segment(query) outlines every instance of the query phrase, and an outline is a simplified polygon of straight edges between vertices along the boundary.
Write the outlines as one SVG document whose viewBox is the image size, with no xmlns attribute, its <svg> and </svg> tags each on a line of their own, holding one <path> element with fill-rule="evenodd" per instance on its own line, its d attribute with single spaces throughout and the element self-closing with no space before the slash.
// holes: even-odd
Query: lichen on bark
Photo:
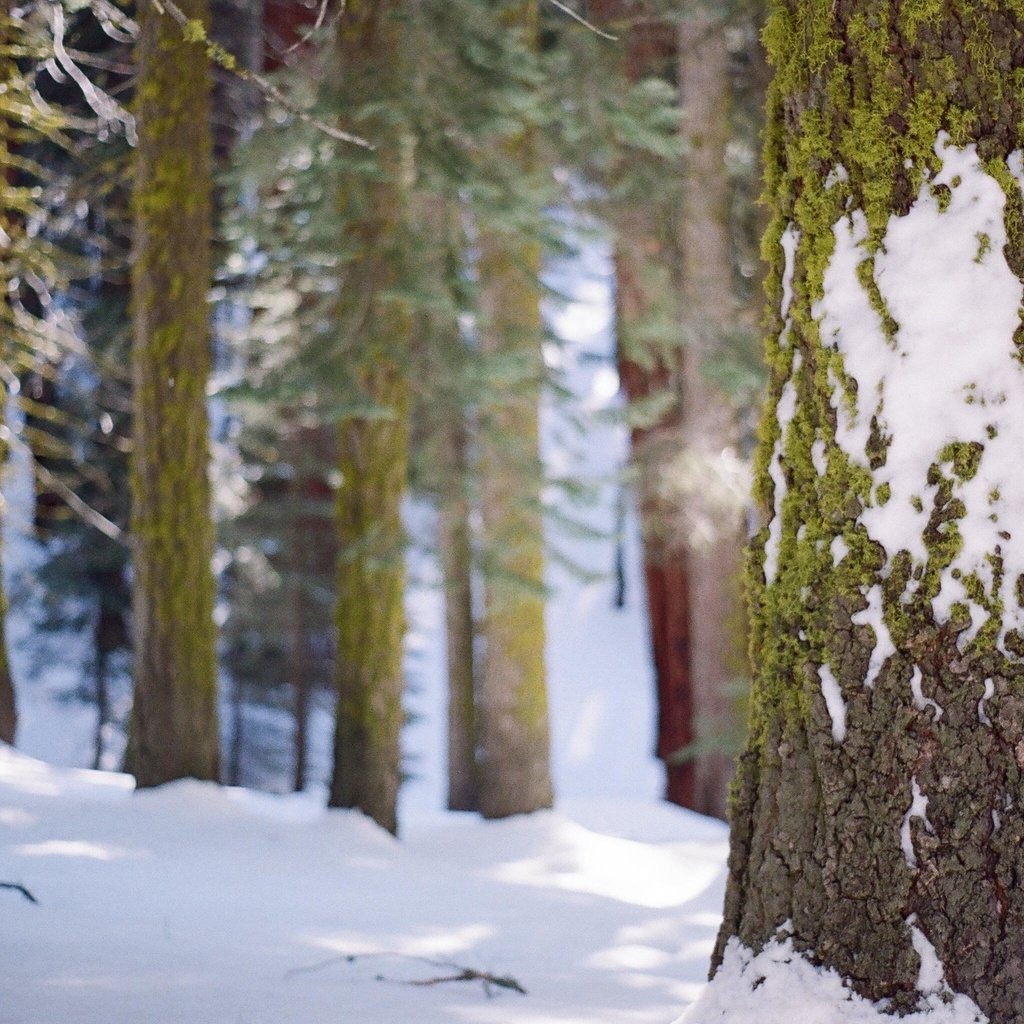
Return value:
<svg viewBox="0 0 1024 1024">
<path fill-rule="evenodd" d="M 731 936 L 758 950 L 788 921 L 796 948 L 840 972 L 854 990 L 898 1013 L 922 1002 L 914 928 L 936 949 L 949 990 L 969 996 L 992 1021 L 1018 1021 L 1024 1000 L 1024 951 L 1012 938 L 1024 926 L 1022 781 L 1023 683 L 1017 607 L 1006 572 L 1022 542 L 990 476 L 997 437 L 1024 431 L 1011 412 L 992 415 L 977 437 L 964 429 L 958 407 L 919 426 L 930 455 L 924 462 L 897 458 L 903 442 L 896 403 L 914 396 L 891 394 L 862 357 L 868 344 L 880 359 L 983 350 L 983 333 L 960 332 L 952 349 L 941 323 L 923 333 L 896 282 L 903 280 L 892 253 L 907 252 L 907 232 L 928 217 L 940 246 L 950 225 L 992 185 L 1002 190 L 999 224 L 977 233 L 957 267 L 1022 279 L 1021 171 L 1024 3 L 851 0 L 775 0 L 764 36 L 777 75 L 769 99 L 766 198 L 774 215 L 763 247 L 768 264 L 770 396 L 757 458 L 756 495 L 766 520 L 748 559 L 755 685 L 750 737 L 734 786 L 729 886 L 714 968 Z M 845 709 L 844 730 L 838 731 L 823 686 L 823 667 L 834 675 Z M 954 402 L 995 411 L 1000 399 L 968 384 Z M 1007 379 L 1019 373 L 1012 316 L 1002 338 Z M 910 813 L 917 789 L 927 797 L 927 819 Z M 837 282 L 842 273 L 853 302 L 839 310 Z M 921 376 L 920 387 L 934 387 L 942 372 Z M 984 483 L 991 508 L 975 492 Z"/>
<path fill-rule="evenodd" d="M 142 787 L 185 776 L 217 780 L 219 769 L 213 579 L 211 568 L 213 538 L 208 471 L 209 452 L 206 389 L 211 356 L 209 318 L 211 195 L 210 73 L 202 47 L 184 41 L 178 25 L 151 3 L 141 9 L 137 55 L 140 68 L 135 110 L 139 127 L 134 194 L 133 317 L 134 451 L 131 468 L 135 651 L 135 698 L 127 762 Z M 181 5 L 187 16 L 208 21 L 206 0 L 188 0 Z"/>
</svg>

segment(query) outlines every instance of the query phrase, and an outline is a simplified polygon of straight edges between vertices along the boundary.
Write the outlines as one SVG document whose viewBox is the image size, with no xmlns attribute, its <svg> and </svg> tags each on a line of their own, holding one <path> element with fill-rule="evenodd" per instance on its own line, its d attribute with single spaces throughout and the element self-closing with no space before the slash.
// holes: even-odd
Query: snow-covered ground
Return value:
<svg viewBox="0 0 1024 1024">
<path fill-rule="evenodd" d="M 357 813 L 323 810 L 323 787 L 285 798 L 187 781 L 136 794 L 127 776 L 82 770 L 92 754 L 94 711 L 80 702 L 55 699 L 76 688 L 73 668 L 41 659 L 27 618 L 12 617 L 13 660 L 20 679 L 35 675 L 20 691 L 20 753 L 0 748 L 0 881 L 22 883 L 40 901 L 33 905 L 14 889 L 1 889 L 0 1024 L 290 1024 L 388 1024 L 458 1022 L 489 1024 L 668 1024 L 701 990 L 720 913 L 726 846 L 725 826 L 660 803 L 661 769 L 651 755 L 655 712 L 635 523 L 626 524 L 626 607 L 613 607 L 616 477 L 625 456 L 625 432 L 605 415 L 617 390 L 609 330 L 608 254 L 595 245 L 570 282 L 577 300 L 550 312 L 569 344 L 547 355 L 580 400 L 576 415 L 596 414 L 585 439 L 556 408 L 544 412 L 544 455 L 554 475 L 582 472 L 596 487 L 600 500 L 576 513 L 606 537 L 552 533 L 557 548 L 596 576 L 578 577 L 553 562 L 549 571 L 548 661 L 557 810 L 495 824 L 444 812 L 444 683 L 443 614 L 435 569 L 423 554 L 413 554 L 408 640 L 412 721 L 403 738 L 411 778 L 400 798 L 401 839 L 395 841 Z M 8 516 L 8 569 L 35 556 Z M 478 980 L 431 982 L 467 971 L 514 979 L 528 994 Z M 322 772 L 328 721 L 317 726 Z M 413 526 L 428 516 L 413 508 Z"/>
<path fill-rule="evenodd" d="M 656 803 L 595 801 L 504 822 L 484 823 L 468 815 L 416 814 L 395 841 L 356 812 L 325 811 L 315 796 L 270 796 L 188 781 L 137 794 L 124 776 L 50 766 L 0 748 L 0 877 L 24 884 L 40 902 L 32 904 L 14 890 L 0 890 L 4 925 L 0 947 L 0 1020 L 6 1024 L 104 1024 L 119 1021 L 153 1024 L 406 1024 L 534 1024 L 667 1023 L 694 997 L 702 985 L 719 913 L 726 839 L 724 826 Z M 474 980 L 413 984 L 457 975 L 464 969 L 514 979 L 528 994 Z"/>
</svg>

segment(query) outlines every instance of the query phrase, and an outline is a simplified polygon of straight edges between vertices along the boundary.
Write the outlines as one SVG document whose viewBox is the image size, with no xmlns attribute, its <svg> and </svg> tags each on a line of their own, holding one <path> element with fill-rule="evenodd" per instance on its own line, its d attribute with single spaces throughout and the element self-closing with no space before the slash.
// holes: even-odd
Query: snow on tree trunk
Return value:
<svg viewBox="0 0 1024 1024">
<path fill-rule="evenodd" d="M 1024 7 L 1005 1 L 776 0 L 764 37 L 777 74 L 769 100 L 766 194 L 774 215 L 764 247 L 769 262 L 771 394 L 758 457 L 756 493 L 766 519 L 749 562 L 755 680 L 750 736 L 734 788 L 732 845 L 725 917 L 714 959 L 715 980 L 690 1020 L 710 1019 L 711 1008 L 768 1007 L 785 993 L 771 981 L 785 967 L 795 982 L 809 960 L 888 1013 L 930 1010 L 929 1019 L 1019 1021 L 1024 1003 L 1024 526 L 1024 324 L 1024 174 L 1022 104 Z M 852 1002 L 833 1019 L 857 1019 Z"/>
<path fill-rule="evenodd" d="M 212 552 L 206 388 L 211 356 L 209 321 L 211 187 L 210 72 L 202 45 L 183 40 L 181 27 L 151 3 L 141 7 L 137 51 L 139 70 L 136 109 L 139 127 L 134 189 L 135 245 L 133 268 L 134 340 L 133 355 L 134 449 L 131 469 L 135 648 L 135 699 L 127 764 L 143 787 L 185 776 L 216 780 L 219 766 Z M 180 5 L 189 18 L 208 21 L 206 0 L 188 0 Z"/>
<path fill-rule="evenodd" d="M 410 388 L 407 357 L 414 323 L 409 301 L 400 294 L 405 244 L 407 148 L 402 128 L 381 111 L 396 107 L 405 84 L 400 3 L 350 0 L 337 22 L 337 58 L 341 100 L 378 147 L 373 168 L 344 175 L 338 186 L 338 204 L 346 227 L 338 314 L 344 360 L 338 371 L 347 375 L 373 413 L 344 417 L 339 427 L 340 477 L 336 508 L 339 548 L 337 576 L 337 704 L 330 806 L 358 808 L 392 833 L 397 832 L 396 801 L 401 778 L 400 733 L 403 720 L 404 544 L 401 505 L 407 482 Z"/>
</svg>

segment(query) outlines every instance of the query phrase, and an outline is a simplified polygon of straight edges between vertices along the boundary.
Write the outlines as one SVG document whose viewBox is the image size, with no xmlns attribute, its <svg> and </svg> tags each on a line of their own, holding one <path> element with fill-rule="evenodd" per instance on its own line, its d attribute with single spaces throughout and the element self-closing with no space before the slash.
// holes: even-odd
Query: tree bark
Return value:
<svg viewBox="0 0 1024 1024">
<path fill-rule="evenodd" d="M 456 811 L 478 811 L 476 693 L 475 622 L 472 591 L 473 561 L 470 526 L 470 504 L 468 490 L 468 439 L 462 406 L 449 412 L 458 420 L 447 427 L 444 475 L 445 491 L 440 497 L 439 518 L 439 552 L 444 579 L 448 689 L 448 809 Z"/>
<path fill-rule="evenodd" d="M 478 705 L 480 810 L 485 818 L 499 818 L 552 806 L 545 656 L 544 540 L 541 507 L 542 469 L 539 456 L 538 406 L 543 375 L 539 245 L 519 234 L 489 232 L 481 238 L 479 264 L 481 307 L 480 348 L 483 357 L 499 357 L 517 364 L 517 380 L 502 399 L 495 398 L 484 411 L 478 461 L 482 509 L 482 549 L 485 562 L 485 610 L 480 630 L 484 645 Z M 536 44 L 538 13 L 536 0 L 516 1 L 500 7 L 509 30 L 522 32 L 531 46 Z M 527 174 L 532 161 L 533 138 L 525 131 L 504 141 L 505 153 Z"/>
<path fill-rule="evenodd" d="M 347 418 L 339 425 L 341 483 L 336 506 L 339 542 L 336 617 L 338 636 L 336 679 L 338 695 L 330 806 L 358 808 L 394 834 L 397 830 L 396 804 L 401 775 L 399 738 L 403 720 L 404 546 L 401 505 L 406 486 L 409 436 L 408 352 L 414 323 L 408 303 L 395 295 L 403 257 L 403 219 L 405 208 L 403 138 L 387 117 L 374 116 L 359 126 L 379 146 L 379 173 L 348 176 L 337 198 L 348 231 L 344 248 L 351 253 L 340 294 L 339 324 L 346 335 L 342 348 L 347 354 L 346 374 L 350 374 L 363 398 L 377 408 L 381 415 Z M 369 104 L 393 103 L 404 86 L 400 4 L 356 0 L 348 3 L 338 22 L 337 49 L 342 94 L 355 112 Z"/>
<path fill-rule="evenodd" d="M 689 639 L 696 742 L 702 746 L 694 760 L 694 810 L 724 819 L 728 789 L 733 772 L 733 757 L 723 748 L 737 718 L 735 681 L 746 676 L 746 642 L 742 593 L 742 554 L 745 543 L 745 500 L 736 486 L 739 481 L 738 423 L 732 401 L 704 373 L 727 331 L 737 323 L 729 224 L 730 185 L 726 164 L 730 100 L 729 57 L 721 13 L 693 3 L 679 24 L 679 84 L 687 143 L 680 218 L 681 290 L 686 369 L 683 379 L 682 404 L 683 456 L 667 468 L 678 489 L 689 577 Z"/>
<path fill-rule="evenodd" d="M 6 296 L 8 283 L 18 272 L 15 239 L 20 239 L 20 217 L 11 201 L 16 175 L 15 167 L 11 161 L 15 130 L 20 127 L 5 115 L 0 121 L 0 182 L 5 191 L 5 200 L 0 206 L 0 238 L 4 238 L 6 243 L 0 249 L 0 284 L 4 297 L 0 307 L 5 335 L 9 333 L 12 317 L 12 311 Z M 5 589 L 0 579 L 0 741 L 14 745 L 17 725 L 17 715 L 14 683 L 8 659 L 5 631 L 7 604 Z M 11 0 L 0 0 L 0 45 L 7 48 L 14 45 L 15 35 L 11 21 Z M 0 57 L 0 82 L 8 88 L 19 72 L 13 56 Z M 6 460 L 8 446 L 3 443 L 0 447 L 0 465 Z M 6 388 L 0 399 L 6 400 Z M 5 417 L 0 412 L 0 422 Z"/>
<path fill-rule="evenodd" d="M 1020 1022 L 1024 996 L 1024 890 L 1024 536 L 1019 536 L 1019 451 L 1024 443 L 1021 305 L 1024 294 L 1024 194 L 1022 188 L 1021 11 L 1012 3 L 889 4 L 886 0 L 775 0 L 764 36 L 775 71 L 766 138 L 766 194 L 773 215 L 767 238 L 771 387 L 757 463 L 756 494 L 765 519 L 749 562 L 755 678 L 750 736 L 735 783 L 729 883 L 714 969 L 737 951 L 730 938 L 755 951 L 786 935 L 806 957 L 835 970 L 855 992 L 901 1013 L 956 992 L 970 998 L 992 1022 Z"/>
<path fill-rule="evenodd" d="M 134 331 L 134 455 L 131 468 L 135 649 L 135 700 L 127 764 L 141 786 L 152 786 L 183 776 L 217 780 L 219 760 L 212 554 L 206 390 L 211 355 L 207 292 L 210 285 L 211 180 L 210 71 L 202 45 L 183 41 L 181 28 L 149 1 L 140 10 L 137 107 L 139 129 L 134 196 L 135 248 L 133 271 Z M 189 0 L 181 5 L 188 17 L 208 22 L 206 0 Z"/>
</svg>

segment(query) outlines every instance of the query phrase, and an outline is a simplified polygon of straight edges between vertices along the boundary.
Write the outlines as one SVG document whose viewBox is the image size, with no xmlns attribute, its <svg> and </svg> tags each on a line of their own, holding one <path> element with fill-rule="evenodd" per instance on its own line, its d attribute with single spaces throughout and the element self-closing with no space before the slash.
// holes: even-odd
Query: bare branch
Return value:
<svg viewBox="0 0 1024 1024">
<path fill-rule="evenodd" d="M 18 883 L 6 882 L 0 882 L 0 889 L 7 889 L 19 892 L 30 902 L 34 904 L 39 904 L 38 900 L 25 886 Z"/>
<path fill-rule="evenodd" d="M 61 498 L 76 515 L 87 525 L 91 526 L 113 541 L 130 546 L 123 530 L 117 525 L 88 504 L 66 484 L 36 458 L 30 446 L 5 426 L 0 428 L 0 439 L 15 449 L 27 455 L 30 460 L 33 472 L 37 479 Z"/>
<path fill-rule="evenodd" d="M 286 972 L 285 977 L 317 971 L 337 963 L 353 963 L 361 959 L 389 957 L 414 961 L 454 973 L 419 979 L 394 979 L 378 974 L 375 980 L 388 983 L 424 987 L 454 982 L 480 982 L 488 998 L 493 997 L 495 988 L 510 990 L 522 995 L 528 995 L 525 989 L 514 977 L 468 968 L 451 961 L 398 953 L 378 953 L 374 954 L 345 954 L 329 958 L 311 966 L 294 968 Z"/>
<path fill-rule="evenodd" d="M 173 0 L 148 0 L 159 12 L 170 16 L 179 26 L 185 39 L 205 46 L 208 57 L 219 66 L 244 81 L 253 83 L 269 99 L 278 104 L 302 122 L 309 124 L 335 140 L 358 146 L 373 151 L 375 146 L 363 138 L 335 127 L 310 114 L 289 98 L 265 77 L 240 65 L 235 57 L 222 46 L 211 39 L 204 25 L 196 19 L 190 19 Z"/>
<path fill-rule="evenodd" d="M 608 33 L 602 30 L 586 19 L 561 0 L 548 0 L 552 5 L 600 37 L 610 41 L 618 41 L 619 37 Z"/>
<path fill-rule="evenodd" d="M 134 145 L 137 141 L 134 117 L 106 93 L 95 86 L 69 55 L 64 45 L 65 24 L 63 8 L 59 3 L 52 6 L 52 23 L 54 56 L 61 69 L 75 82 L 89 106 L 97 116 L 101 129 L 108 124 L 118 124 L 122 127 L 129 144 Z"/>
</svg>

